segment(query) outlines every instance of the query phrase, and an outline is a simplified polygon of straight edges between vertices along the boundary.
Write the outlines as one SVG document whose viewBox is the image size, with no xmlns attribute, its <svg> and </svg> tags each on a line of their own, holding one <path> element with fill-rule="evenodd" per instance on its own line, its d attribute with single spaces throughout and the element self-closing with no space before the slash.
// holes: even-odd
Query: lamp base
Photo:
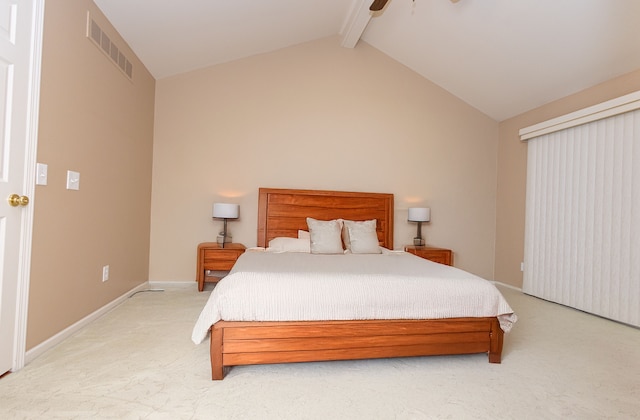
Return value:
<svg viewBox="0 0 640 420">
<path fill-rule="evenodd" d="M 424 246 L 425 244 L 425 243 L 424 239 L 419 237 L 415 237 L 413 240 L 414 247 L 415 246 Z"/>
<path fill-rule="evenodd" d="M 232 241 L 232 237 L 230 234 L 224 235 L 223 232 L 220 232 L 218 236 L 216 241 L 219 245 L 223 245 L 223 243 L 231 243 Z M 224 237 L 224 242 L 223 240 Z"/>
</svg>

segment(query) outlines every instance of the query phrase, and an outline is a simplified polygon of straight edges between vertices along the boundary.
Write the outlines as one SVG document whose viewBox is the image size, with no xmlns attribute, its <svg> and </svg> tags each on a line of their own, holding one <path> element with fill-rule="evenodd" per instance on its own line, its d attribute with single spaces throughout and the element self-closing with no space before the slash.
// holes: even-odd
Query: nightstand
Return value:
<svg viewBox="0 0 640 420">
<path fill-rule="evenodd" d="M 427 246 L 418 246 L 408 245 L 403 249 L 407 252 L 411 253 L 420 257 L 426 259 L 439 263 L 452 266 L 453 264 L 453 252 L 449 249 L 439 248 Z"/>
<path fill-rule="evenodd" d="M 244 245 L 237 243 L 225 243 L 224 249 L 217 242 L 206 242 L 198 245 L 197 254 L 197 274 L 198 290 L 203 291 L 205 282 L 216 282 L 220 280 L 220 277 L 206 276 L 206 271 L 210 270 L 215 271 L 229 271 L 233 266 L 240 255 L 244 253 L 246 249 Z"/>
</svg>

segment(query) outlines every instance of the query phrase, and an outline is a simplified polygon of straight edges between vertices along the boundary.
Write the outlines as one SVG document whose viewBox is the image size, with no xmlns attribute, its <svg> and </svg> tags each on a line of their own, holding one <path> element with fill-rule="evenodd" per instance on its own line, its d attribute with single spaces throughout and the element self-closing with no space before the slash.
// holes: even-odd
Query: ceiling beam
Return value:
<svg viewBox="0 0 640 420">
<path fill-rule="evenodd" d="M 343 36 L 341 46 L 348 48 L 354 48 L 364 31 L 372 16 L 372 14 L 369 9 L 372 0 L 355 0 L 348 16 L 342 28 L 341 35 Z"/>
</svg>

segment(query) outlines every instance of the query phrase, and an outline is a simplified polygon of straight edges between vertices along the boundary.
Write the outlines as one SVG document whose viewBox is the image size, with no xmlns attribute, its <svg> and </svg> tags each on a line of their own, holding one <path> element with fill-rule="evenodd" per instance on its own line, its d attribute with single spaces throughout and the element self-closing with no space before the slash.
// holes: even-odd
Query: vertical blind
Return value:
<svg viewBox="0 0 640 420">
<path fill-rule="evenodd" d="M 526 203 L 524 292 L 545 299 L 636 326 L 640 326 L 640 110 L 633 110 L 539 136 L 528 141 L 528 157 Z"/>
</svg>

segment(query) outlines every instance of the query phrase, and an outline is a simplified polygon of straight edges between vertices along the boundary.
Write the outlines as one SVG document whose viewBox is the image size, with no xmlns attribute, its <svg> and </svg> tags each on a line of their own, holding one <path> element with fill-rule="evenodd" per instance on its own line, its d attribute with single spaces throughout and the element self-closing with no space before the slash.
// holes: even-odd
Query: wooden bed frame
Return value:
<svg viewBox="0 0 640 420">
<path fill-rule="evenodd" d="M 210 347 L 212 380 L 222 380 L 228 367 L 238 365 L 417 356 L 488 353 L 490 363 L 500 363 L 503 343 L 503 332 L 496 317 L 483 318 L 463 318 L 428 320 L 311 321 L 297 322 L 241 322 L 219 321 L 211 327 Z M 393 249 L 393 194 L 260 188 L 259 192 L 258 215 L 258 246 L 265 246 L 275 237 L 297 237 L 298 229 L 307 230 L 306 217 L 327 220 L 339 218 L 351 220 L 364 220 L 377 219 L 377 233 L 382 246 Z"/>
</svg>

